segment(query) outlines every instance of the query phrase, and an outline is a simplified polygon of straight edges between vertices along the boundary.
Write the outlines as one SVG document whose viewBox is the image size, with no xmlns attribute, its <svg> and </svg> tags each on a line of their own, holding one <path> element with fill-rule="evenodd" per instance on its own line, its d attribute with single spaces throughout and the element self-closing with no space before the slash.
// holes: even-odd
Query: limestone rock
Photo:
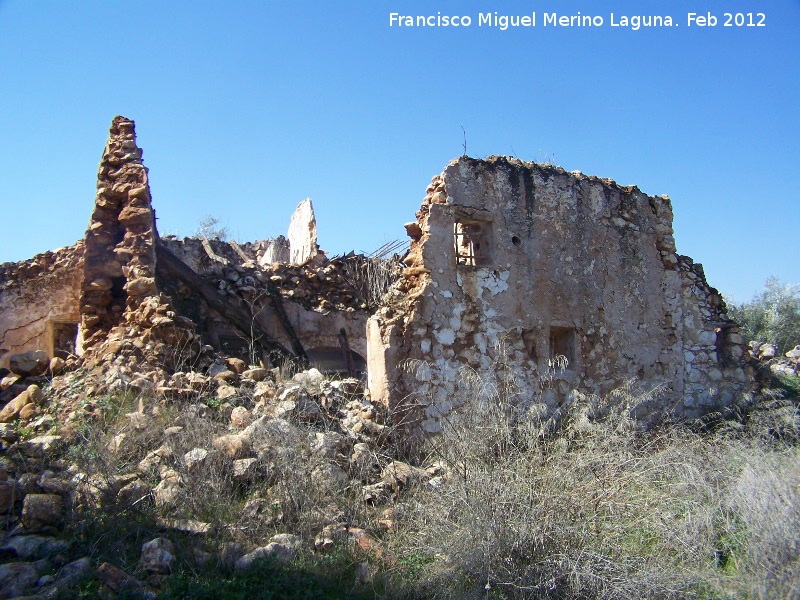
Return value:
<svg viewBox="0 0 800 600">
<path fill-rule="evenodd" d="M 260 558 L 274 557 L 277 561 L 286 561 L 291 559 L 299 550 L 301 546 L 301 540 L 296 536 L 289 534 L 279 534 L 272 537 L 270 543 L 264 547 L 258 548 L 242 557 L 236 561 L 235 568 L 239 571 L 248 569 L 254 561 Z"/>
<path fill-rule="evenodd" d="M 176 560 L 174 547 L 171 541 L 166 538 L 160 537 L 143 544 L 141 552 L 141 559 L 142 567 L 149 572 L 166 574 L 171 572 L 172 566 Z"/>
<path fill-rule="evenodd" d="M 308 390 L 310 391 L 314 391 L 318 390 L 325 380 L 325 376 L 316 368 L 311 368 L 296 374 L 292 378 L 293 381 L 298 383 Z"/>
<path fill-rule="evenodd" d="M 220 400 L 227 400 L 236 397 L 238 393 L 235 387 L 222 383 L 217 389 L 215 393 L 216 398 Z"/>
<path fill-rule="evenodd" d="M 35 535 L 23 535 L 9 538 L 1 548 L 0 546 L 0 552 L 6 552 L 11 553 L 18 558 L 25 560 L 43 558 L 56 554 L 65 552 L 69 549 L 70 545 L 69 541 L 61 540 L 49 536 Z"/>
<path fill-rule="evenodd" d="M 0 597 L 5 598 L 14 598 L 21 597 L 37 582 L 39 575 L 34 566 L 28 563 L 20 562 L 14 562 L 0 565 Z"/>
<path fill-rule="evenodd" d="M 122 487 L 117 494 L 116 500 L 119 505 L 124 506 L 133 506 L 151 497 L 153 492 L 152 487 L 143 481 L 135 480 Z"/>
<path fill-rule="evenodd" d="M 163 507 L 169 507 L 177 505 L 180 501 L 183 490 L 183 482 L 179 474 L 175 471 L 171 469 L 166 469 L 161 476 L 161 480 L 157 486 L 153 489 L 153 494 L 156 506 Z"/>
<path fill-rule="evenodd" d="M 141 585 L 136 579 L 122 570 L 108 562 L 103 562 L 95 572 L 95 577 L 109 590 L 114 594 L 119 594 L 126 590 L 140 589 Z"/>
<path fill-rule="evenodd" d="M 245 429 L 252 421 L 252 415 L 245 407 L 236 407 L 232 410 L 230 419 L 231 425 L 234 429 Z"/>
<path fill-rule="evenodd" d="M 248 369 L 242 372 L 242 376 L 257 382 L 261 382 L 269 376 L 269 370 L 262 368 L 255 368 L 253 369 Z"/>
<path fill-rule="evenodd" d="M 251 443 L 249 438 L 243 435 L 233 434 L 229 434 L 215 438 L 212 443 L 213 447 L 224 455 L 234 459 L 241 459 L 247 457 L 251 451 Z"/>
<path fill-rule="evenodd" d="M 257 419 L 240 433 L 251 440 L 254 451 L 259 452 L 263 449 L 267 449 L 272 450 L 276 448 L 293 445 L 299 442 L 302 436 L 302 432 L 294 425 L 285 419 L 271 418 L 265 416 Z"/>
<path fill-rule="evenodd" d="M 63 437 L 56 435 L 41 435 L 19 443 L 17 447 L 24 455 L 33 458 L 41 458 L 46 456 L 52 458 L 66 448 L 66 442 Z"/>
<path fill-rule="evenodd" d="M 282 235 L 277 238 L 266 240 L 260 257 L 258 263 L 261 267 L 266 267 L 276 263 L 290 263 L 290 256 L 289 241 Z"/>
<path fill-rule="evenodd" d="M 232 357 L 228 357 L 225 361 L 229 368 L 237 374 L 243 374 L 247 369 L 247 364 L 242 360 L 238 358 Z"/>
<path fill-rule="evenodd" d="M 341 434 L 334 432 L 316 432 L 311 447 L 312 452 L 327 459 L 334 459 L 344 450 L 346 443 L 346 438 Z"/>
<path fill-rule="evenodd" d="M 772 344 L 764 344 L 759 347 L 758 352 L 758 358 L 762 360 L 767 360 L 773 358 L 777 355 L 777 347 Z"/>
<path fill-rule="evenodd" d="M 61 518 L 61 510 L 63 501 L 61 496 L 53 494 L 28 494 L 25 498 L 23 505 L 22 516 L 22 522 L 26 529 L 33 531 L 38 530 L 46 526 L 57 524 Z"/>
<path fill-rule="evenodd" d="M 38 485 L 41 490 L 49 494 L 57 494 L 63 496 L 67 496 L 73 487 L 71 481 L 63 476 L 57 475 L 51 471 L 48 470 L 43 472 L 39 478 Z"/>
<path fill-rule="evenodd" d="M 8 403 L 0 412 L 0 423 L 9 423 L 18 417 L 23 408 L 28 404 L 36 403 L 41 404 L 44 400 L 45 396 L 41 389 L 35 385 L 31 385 L 25 390 Z"/>
<path fill-rule="evenodd" d="M 187 471 L 191 473 L 200 473 L 205 469 L 209 468 L 212 463 L 217 459 L 218 455 L 217 451 L 211 451 L 201 448 L 195 448 L 185 454 L 183 460 Z"/>
<path fill-rule="evenodd" d="M 232 477 L 235 482 L 242 483 L 249 483 L 256 480 L 260 475 L 259 470 L 258 459 L 252 458 L 245 458 L 243 459 L 238 459 L 233 461 L 233 472 Z"/>
<path fill-rule="evenodd" d="M 316 536 L 314 542 L 314 548 L 317 552 L 326 553 L 330 553 L 335 549 L 337 542 L 347 537 L 348 532 L 347 527 L 343 524 L 331 524 L 324 527 L 321 533 Z"/>
<path fill-rule="evenodd" d="M 53 582 L 54 588 L 66 588 L 72 585 L 85 575 L 91 571 L 91 559 L 88 557 L 82 557 L 63 566 L 57 573 Z"/>
<path fill-rule="evenodd" d="M 124 288 L 130 296 L 140 296 L 153 293 L 156 289 L 155 277 L 141 277 L 130 280 L 125 284 Z"/>
<path fill-rule="evenodd" d="M 182 532 L 194 535 L 204 535 L 214 532 L 214 528 L 211 524 L 191 519 L 162 519 L 160 518 L 156 520 L 159 526 L 163 528 Z"/>
<path fill-rule="evenodd" d="M 8 423 L 0 423 L 0 440 L 10 442 L 14 441 L 18 438 L 18 434 L 15 425 Z"/>
<path fill-rule="evenodd" d="M 0 381 L 0 390 L 4 391 L 22 379 L 22 376 L 12 373 L 3 377 Z"/>
<path fill-rule="evenodd" d="M 256 402 L 264 402 L 269 400 L 275 396 L 276 392 L 275 385 L 270 381 L 261 381 L 256 384 L 253 394 L 253 400 Z"/>
<path fill-rule="evenodd" d="M 12 479 L 0 482 L 0 514 L 6 514 L 15 504 L 20 502 L 23 496 L 23 492 L 18 486 L 16 481 Z"/>
<path fill-rule="evenodd" d="M 9 367 L 12 372 L 23 377 L 39 375 L 45 373 L 49 365 L 49 358 L 45 352 L 41 350 L 33 350 L 23 353 L 12 355 L 9 360 Z"/>
<path fill-rule="evenodd" d="M 306 199 L 299 204 L 291 218 L 288 234 L 290 253 L 290 263 L 294 265 L 303 265 L 316 256 L 318 252 L 316 222 L 311 199 Z"/>
<path fill-rule="evenodd" d="M 55 357 L 50 360 L 49 367 L 50 372 L 54 375 L 61 373 L 65 369 L 66 362 L 63 358 L 59 357 Z"/>
</svg>

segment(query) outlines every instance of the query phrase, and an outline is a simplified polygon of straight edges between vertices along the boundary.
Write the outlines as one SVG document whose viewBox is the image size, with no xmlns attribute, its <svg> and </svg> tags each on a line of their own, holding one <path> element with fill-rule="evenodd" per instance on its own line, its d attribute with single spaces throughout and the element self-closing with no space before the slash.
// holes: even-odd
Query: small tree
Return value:
<svg viewBox="0 0 800 600">
<path fill-rule="evenodd" d="M 206 214 L 197 221 L 197 228 L 195 232 L 195 237 L 204 237 L 208 239 L 216 239 L 222 241 L 227 241 L 230 232 L 227 227 L 220 226 L 220 218 L 209 214 Z"/>
<path fill-rule="evenodd" d="M 755 340 L 774 344 L 782 355 L 800 343 L 800 285 L 782 284 L 778 278 L 773 276 L 765 282 L 765 289 L 749 302 L 739 304 L 729 303 L 729 313 L 741 326 L 743 336 L 749 341 Z"/>
</svg>

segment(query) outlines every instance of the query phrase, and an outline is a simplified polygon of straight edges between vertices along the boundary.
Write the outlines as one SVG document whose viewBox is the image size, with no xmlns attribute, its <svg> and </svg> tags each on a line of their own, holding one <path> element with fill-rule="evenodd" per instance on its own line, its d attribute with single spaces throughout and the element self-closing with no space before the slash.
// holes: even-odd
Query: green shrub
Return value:
<svg viewBox="0 0 800 600">
<path fill-rule="evenodd" d="M 742 334 L 748 342 L 753 340 L 775 344 L 781 355 L 800 343 L 800 285 L 782 284 L 778 278 L 772 277 L 766 281 L 764 290 L 749 302 L 738 304 L 732 302 L 728 303 L 729 315 L 740 324 Z"/>
</svg>

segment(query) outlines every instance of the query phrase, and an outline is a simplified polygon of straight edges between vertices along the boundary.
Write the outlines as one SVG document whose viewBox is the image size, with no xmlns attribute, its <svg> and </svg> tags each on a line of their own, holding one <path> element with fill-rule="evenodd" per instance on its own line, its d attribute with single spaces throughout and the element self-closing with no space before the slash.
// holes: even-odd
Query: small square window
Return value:
<svg viewBox="0 0 800 600">
<path fill-rule="evenodd" d="M 489 236 L 490 228 L 488 223 L 476 221 L 455 221 L 454 226 L 454 238 L 456 261 L 456 265 L 478 267 L 490 265 L 489 252 Z"/>
<path fill-rule="evenodd" d="M 550 326 L 550 358 L 553 359 L 559 356 L 564 356 L 570 365 L 574 363 L 575 359 L 575 353 L 574 349 L 575 343 L 575 334 L 574 329 L 566 327 Z"/>
</svg>

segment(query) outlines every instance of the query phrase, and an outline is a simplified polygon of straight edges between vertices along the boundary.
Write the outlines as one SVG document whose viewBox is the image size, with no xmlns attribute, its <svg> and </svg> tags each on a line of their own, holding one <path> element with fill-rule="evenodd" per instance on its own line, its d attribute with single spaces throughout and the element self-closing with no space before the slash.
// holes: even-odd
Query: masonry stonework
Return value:
<svg viewBox="0 0 800 600">
<path fill-rule="evenodd" d="M 379 310 L 368 323 L 370 389 L 373 397 L 395 407 L 409 402 L 421 407 L 424 430 L 438 432 L 440 419 L 458 402 L 458 380 L 466 366 L 481 374 L 502 368 L 513 372 L 517 401 L 551 412 L 563 403 L 572 389 L 603 395 L 630 377 L 667 390 L 639 411 L 642 419 L 670 408 L 677 417 L 692 417 L 727 404 L 749 391 L 749 378 L 742 359 L 746 352 L 735 324 L 728 319 L 720 294 L 706 283 L 701 266 L 675 253 L 670 199 L 646 195 L 637 188 L 553 167 L 501 157 L 479 160 L 463 157 L 450 163 L 429 187 L 416 221 L 405 226 L 412 241 L 401 285 L 403 299 Z M 566 357 L 566 369 L 553 367 L 558 356 Z M 542 381 L 555 373 L 554 385 L 542 386 Z M 408 369 L 410 363 L 426 365 L 424 369 Z"/>
<path fill-rule="evenodd" d="M 693 417 L 746 399 L 754 384 L 746 347 L 718 292 L 707 284 L 701 265 L 675 252 L 670 201 L 608 180 L 505 157 L 455 159 L 432 182 L 415 221 L 404 226 L 411 241 L 408 254 L 383 257 L 403 245 L 391 243 L 371 256 L 353 254 L 329 258 L 317 246 L 316 225 L 310 200 L 302 202 L 293 216 L 288 237 L 248 243 L 157 235 L 148 179 L 132 120 L 117 116 L 113 121 L 99 168 L 94 206 L 85 239 L 72 247 L 42 254 L 22 263 L 0 265 L 0 367 L 8 366 L 10 356 L 33 349 L 68 358 L 67 367 L 99 371 L 110 388 L 120 385 L 179 393 L 187 371 L 212 378 L 229 357 L 245 365 L 268 367 L 292 362 L 341 374 L 366 375 L 370 396 L 405 417 L 412 414 L 425 432 L 436 433 L 444 416 L 461 402 L 459 385 L 465 369 L 480 376 L 501 374 L 514 385 L 509 401 L 540 414 L 555 413 L 576 391 L 603 395 L 631 378 L 661 391 L 635 412 L 644 423 L 667 411 L 678 417 Z"/>
<path fill-rule="evenodd" d="M 118 115 L 113 120 L 108 139 L 99 167 L 95 205 L 85 238 L 84 270 L 81 293 L 80 352 L 104 339 L 110 329 L 123 321 L 124 313 L 137 309 L 142 298 L 155 293 L 155 241 L 157 236 L 148 180 L 147 170 L 142 163 L 142 151 L 136 146 L 134 122 Z"/>
</svg>

